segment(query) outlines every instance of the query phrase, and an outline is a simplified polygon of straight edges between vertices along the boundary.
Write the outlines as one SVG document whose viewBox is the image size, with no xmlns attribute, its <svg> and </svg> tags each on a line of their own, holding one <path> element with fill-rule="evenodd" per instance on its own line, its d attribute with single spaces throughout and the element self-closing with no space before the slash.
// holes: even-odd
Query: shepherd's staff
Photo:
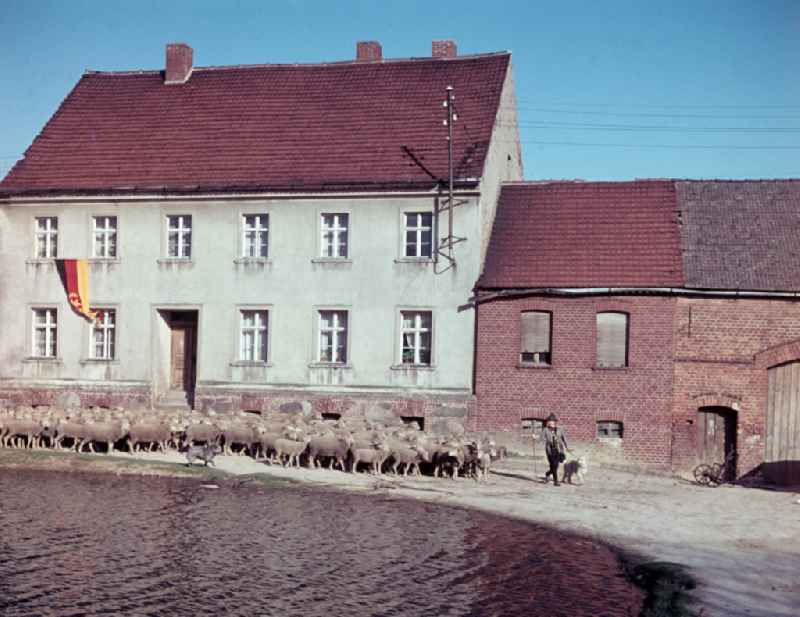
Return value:
<svg viewBox="0 0 800 617">
<path fill-rule="evenodd" d="M 532 437 L 533 457 L 533 461 L 534 471 L 535 477 L 538 477 L 537 463 L 536 456 L 536 449 L 535 447 L 536 443 L 536 439 L 535 432 L 532 431 Z"/>
</svg>

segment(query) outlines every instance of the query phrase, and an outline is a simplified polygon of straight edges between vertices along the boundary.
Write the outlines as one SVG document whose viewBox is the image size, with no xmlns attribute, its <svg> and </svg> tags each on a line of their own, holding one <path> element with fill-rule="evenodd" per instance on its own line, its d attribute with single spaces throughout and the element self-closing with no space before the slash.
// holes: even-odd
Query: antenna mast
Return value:
<svg viewBox="0 0 800 617">
<path fill-rule="evenodd" d="M 447 126 L 448 164 L 447 196 L 442 199 L 440 186 L 440 195 L 436 197 L 435 208 L 435 218 L 434 229 L 438 242 L 435 255 L 436 266 L 435 270 L 437 274 L 455 267 L 456 263 L 453 249 L 456 244 L 466 240 L 466 238 L 454 236 L 454 226 L 453 209 L 468 202 L 464 199 L 456 200 L 454 196 L 454 170 L 453 147 L 453 125 L 458 118 L 454 108 L 454 90 L 452 84 L 446 87 L 446 100 L 442 103 L 446 110 L 446 118 L 443 124 Z M 440 220 L 440 214 L 446 210 L 448 215 L 447 230 L 447 235 L 439 238 Z M 439 257 L 445 258 L 442 266 L 439 265 Z"/>
</svg>

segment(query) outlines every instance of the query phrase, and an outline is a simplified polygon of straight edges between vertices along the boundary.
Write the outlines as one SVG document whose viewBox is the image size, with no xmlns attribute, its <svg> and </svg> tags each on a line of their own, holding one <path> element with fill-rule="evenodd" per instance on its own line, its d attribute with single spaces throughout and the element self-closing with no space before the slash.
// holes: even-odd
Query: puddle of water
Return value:
<svg viewBox="0 0 800 617">
<path fill-rule="evenodd" d="M 642 594 L 623 579 L 615 555 L 608 548 L 583 538 L 484 513 L 421 502 L 291 486 L 268 487 L 222 482 L 212 491 L 196 480 L 145 477 L 0 470 L 0 613 L 5 617 L 41 615 L 183 615 L 310 616 L 369 615 L 413 617 L 521 615 L 609 617 L 637 615 Z"/>
</svg>

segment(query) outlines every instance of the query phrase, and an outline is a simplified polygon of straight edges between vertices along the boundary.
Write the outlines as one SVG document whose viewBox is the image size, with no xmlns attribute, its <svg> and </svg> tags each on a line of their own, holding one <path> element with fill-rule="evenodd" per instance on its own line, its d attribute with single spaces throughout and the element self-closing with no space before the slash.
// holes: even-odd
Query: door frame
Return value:
<svg viewBox="0 0 800 617">
<path fill-rule="evenodd" d="M 169 317 L 172 311 L 196 312 L 197 317 L 194 337 L 195 341 L 194 388 L 196 390 L 202 366 L 201 362 L 203 341 L 200 335 L 203 311 L 201 304 L 179 303 L 153 303 L 151 307 L 151 347 L 150 378 L 153 403 L 171 391 L 171 331 Z M 188 403 L 193 406 L 194 390 Z"/>
<path fill-rule="evenodd" d="M 732 471 L 725 480 L 731 480 L 735 479 L 738 463 L 737 435 L 738 431 L 738 411 L 730 407 L 714 405 L 699 407 L 697 411 L 696 436 L 695 445 L 696 457 L 699 463 L 721 463 L 733 451 Z M 705 442 L 704 438 L 706 427 L 705 419 L 709 416 L 704 414 L 712 414 L 723 419 L 724 423 L 723 452 L 723 460 L 699 460 L 704 458 L 700 445 Z"/>
</svg>

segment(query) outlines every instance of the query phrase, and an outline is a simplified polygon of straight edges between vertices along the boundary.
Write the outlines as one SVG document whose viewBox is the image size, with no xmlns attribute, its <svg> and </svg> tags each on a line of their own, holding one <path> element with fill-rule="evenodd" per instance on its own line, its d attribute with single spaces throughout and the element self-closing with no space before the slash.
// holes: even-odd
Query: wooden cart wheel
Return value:
<svg viewBox="0 0 800 617">
<path fill-rule="evenodd" d="M 702 464 L 695 467 L 693 473 L 695 481 L 699 484 L 704 486 L 708 486 L 713 479 L 711 475 L 713 471 L 711 466 L 706 464 Z"/>
</svg>

